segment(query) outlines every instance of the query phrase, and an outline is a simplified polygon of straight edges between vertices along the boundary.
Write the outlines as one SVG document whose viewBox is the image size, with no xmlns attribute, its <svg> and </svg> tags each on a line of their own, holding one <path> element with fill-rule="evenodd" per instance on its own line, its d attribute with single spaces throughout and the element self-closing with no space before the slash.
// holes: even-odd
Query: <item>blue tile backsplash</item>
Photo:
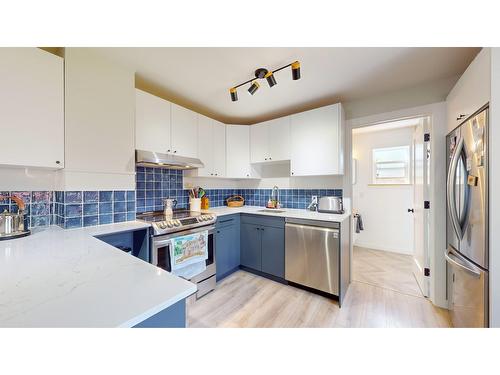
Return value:
<svg viewBox="0 0 500 375">
<path fill-rule="evenodd" d="M 30 228 L 37 227 L 47 226 L 52 224 L 53 208 L 53 191 L 0 191 L 0 196 L 6 197 L 9 196 L 15 196 L 22 199 L 26 206 L 25 211 L 27 223 Z M 2 212 L 5 210 L 12 212 L 18 212 L 18 205 L 9 199 L 0 199 L 0 211 Z"/>
<path fill-rule="evenodd" d="M 90 226 L 135 220 L 136 210 L 136 206 L 135 191 L 116 190 L 114 191 L 58 191 L 54 192 L 54 212 L 53 223 L 67 229 L 85 226 Z"/>
<path fill-rule="evenodd" d="M 136 213 L 163 209 L 163 199 L 172 198 L 177 200 L 177 208 L 187 208 L 189 200 L 188 189 L 183 189 L 183 171 L 158 168 L 136 167 L 136 190 L 80 191 L 0 191 L 0 196 L 16 196 L 22 199 L 26 205 L 27 222 L 30 228 L 56 225 L 66 228 L 73 228 L 106 224 L 135 220 Z M 205 189 L 206 193 L 210 201 L 210 207 L 224 206 L 228 197 L 235 195 L 240 195 L 244 197 L 246 205 L 265 206 L 271 194 L 272 189 Z M 322 196 L 327 195 L 342 196 L 342 189 L 280 189 L 280 200 L 283 208 L 306 208 L 310 201 L 312 195 Z M 15 203 L 7 199 L 0 199 L 0 212 L 6 211 L 17 212 L 18 208 Z"/>
<path fill-rule="evenodd" d="M 172 198 L 177 200 L 177 208 L 187 208 L 189 199 L 188 189 L 182 189 L 183 185 L 183 176 L 182 171 L 157 168 L 137 167 L 136 172 L 137 213 L 163 209 L 163 198 Z M 226 205 L 226 199 L 234 195 L 240 195 L 244 197 L 246 205 L 265 206 L 268 200 L 271 195 L 272 189 L 205 189 L 207 195 L 210 200 L 210 207 L 217 207 Z M 309 204 L 313 195 L 324 196 L 329 195 L 342 196 L 342 189 L 280 189 L 280 201 L 283 208 L 306 208 Z"/>
</svg>

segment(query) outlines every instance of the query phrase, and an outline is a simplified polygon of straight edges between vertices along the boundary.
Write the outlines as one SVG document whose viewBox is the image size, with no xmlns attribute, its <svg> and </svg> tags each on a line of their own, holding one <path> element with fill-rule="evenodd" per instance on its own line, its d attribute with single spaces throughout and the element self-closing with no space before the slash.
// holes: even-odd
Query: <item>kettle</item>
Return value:
<svg viewBox="0 0 500 375">
<path fill-rule="evenodd" d="M 24 212 L 25 206 L 24 202 L 20 198 L 12 196 L 4 197 L 0 195 L 0 200 L 6 199 L 10 199 L 16 203 L 19 208 L 18 213 L 13 213 L 6 210 L 2 213 L 0 213 L 0 239 L 8 239 L 29 234 L 30 233 L 27 229 L 24 222 L 25 216 Z"/>
</svg>

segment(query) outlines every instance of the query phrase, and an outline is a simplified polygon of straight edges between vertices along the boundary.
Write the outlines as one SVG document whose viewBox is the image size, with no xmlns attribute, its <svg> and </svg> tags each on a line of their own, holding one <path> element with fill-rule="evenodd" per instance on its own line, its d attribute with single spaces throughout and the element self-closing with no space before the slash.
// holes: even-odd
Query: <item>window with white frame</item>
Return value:
<svg viewBox="0 0 500 375">
<path fill-rule="evenodd" d="M 373 170 L 373 184 L 410 184 L 410 146 L 400 146 L 398 147 L 377 148 L 372 150 Z"/>
</svg>

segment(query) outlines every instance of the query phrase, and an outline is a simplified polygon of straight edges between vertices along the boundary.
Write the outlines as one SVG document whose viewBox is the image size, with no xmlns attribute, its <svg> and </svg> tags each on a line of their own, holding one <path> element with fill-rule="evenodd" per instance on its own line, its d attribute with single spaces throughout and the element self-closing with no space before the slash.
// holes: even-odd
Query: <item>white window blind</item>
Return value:
<svg viewBox="0 0 500 375">
<path fill-rule="evenodd" d="M 406 184 L 410 183 L 410 176 L 409 172 L 410 166 L 410 146 L 398 146 L 400 147 L 378 148 L 373 150 L 372 161 L 373 159 L 373 184 Z"/>
</svg>

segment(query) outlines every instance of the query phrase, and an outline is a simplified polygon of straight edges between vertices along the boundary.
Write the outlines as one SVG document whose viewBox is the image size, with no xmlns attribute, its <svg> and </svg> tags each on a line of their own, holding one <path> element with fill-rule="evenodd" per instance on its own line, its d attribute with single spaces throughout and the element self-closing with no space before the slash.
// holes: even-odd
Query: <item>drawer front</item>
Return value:
<svg viewBox="0 0 500 375">
<path fill-rule="evenodd" d="M 241 218 L 241 222 L 247 224 L 252 224 L 256 225 L 273 227 L 280 228 L 284 228 L 285 224 L 284 218 L 280 217 L 271 217 L 262 215 L 242 214 Z"/>
<path fill-rule="evenodd" d="M 239 225 L 240 223 L 240 215 L 238 214 L 233 214 L 229 215 L 226 215 L 218 217 L 216 223 L 216 227 L 219 228 L 228 226 L 233 225 Z"/>
</svg>

